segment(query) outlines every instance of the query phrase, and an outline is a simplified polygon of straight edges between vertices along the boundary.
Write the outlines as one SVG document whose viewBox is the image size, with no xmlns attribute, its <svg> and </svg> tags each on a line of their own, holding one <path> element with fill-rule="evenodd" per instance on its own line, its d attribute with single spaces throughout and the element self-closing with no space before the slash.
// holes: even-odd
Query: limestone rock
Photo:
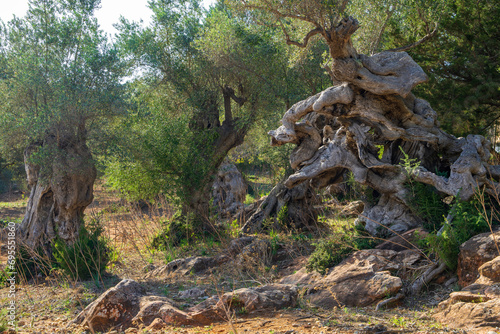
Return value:
<svg viewBox="0 0 500 334">
<path fill-rule="evenodd" d="M 177 308 L 174 301 L 162 296 L 147 295 L 145 289 L 138 283 L 132 280 L 122 280 L 119 284 L 103 293 L 99 298 L 89 305 L 71 323 L 85 325 L 91 327 L 93 331 L 99 331 L 104 332 L 113 327 L 120 327 L 124 329 L 132 325 L 137 326 L 149 326 L 148 329 L 153 330 L 160 329 L 167 325 L 207 325 L 217 321 L 226 320 L 227 316 L 226 311 L 244 310 L 248 312 L 259 310 L 275 310 L 296 305 L 298 295 L 296 287 L 280 284 L 273 284 L 250 288 L 244 288 L 218 296 L 214 296 L 191 308 L 184 311 Z"/>
<path fill-rule="evenodd" d="M 233 292 L 226 293 L 220 297 L 215 296 L 187 310 L 194 319 L 201 323 L 207 323 L 214 319 L 226 320 L 226 310 L 234 311 L 237 310 L 244 310 L 248 312 L 259 310 L 275 310 L 290 307 L 295 307 L 298 295 L 296 287 L 280 284 L 270 284 L 253 288 L 245 288 L 239 289 Z"/>
<path fill-rule="evenodd" d="M 181 276 L 185 276 L 191 274 L 199 274 L 205 272 L 205 271 L 218 265 L 219 263 L 218 259 L 211 257 L 190 257 L 186 258 L 178 259 L 172 261 L 165 265 L 157 268 L 146 275 L 145 278 L 150 278 L 165 279 L 170 277 Z"/>
<path fill-rule="evenodd" d="M 492 260 L 484 264 L 478 269 L 480 274 L 480 278 L 482 278 L 482 280 L 487 280 L 493 282 L 500 282 L 500 255 Z"/>
<path fill-rule="evenodd" d="M 402 288 L 402 282 L 400 278 L 391 275 L 387 269 L 394 269 L 391 259 L 398 254 L 390 250 L 363 250 L 354 253 L 346 259 L 340 264 L 330 270 L 329 274 L 316 283 L 310 285 L 308 290 L 304 298 L 313 305 L 325 308 L 330 308 L 336 306 L 368 306 L 379 300 L 397 293 Z"/>
<path fill-rule="evenodd" d="M 474 283 L 469 285 L 461 291 L 451 293 L 449 299 L 439 304 L 438 312 L 433 316 L 438 320 L 452 327 L 473 330 L 476 332 L 486 332 L 491 330 L 496 331 L 500 326 L 500 255 L 494 259 L 483 264 L 479 269 L 480 276 Z"/>
<path fill-rule="evenodd" d="M 168 324 L 183 325 L 192 323 L 192 320 L 188 314 L 178 309 L 173 301 L 168 298 L 160 296 L 147 296 L 145 295 L 140 298 L 139 309 L 133 318 L 131 322 L 135 324 L 143 324 L 147 326 L 153 323 L 156 319 L 160 318 L 164 322 Z"/>
<path fill-rule="evenodd" d="M 475 281 L 479 276 L 479 267 L 485 263 L 490 261 L 500 255 L 497 247 L 500 247 L 500 231 L 492 234 L 490 232 L 477 235 L 472 238 L 461 245 L 458 260 L 458 265 L 457 272 L 459 279 L 459 286 L 464 287 Z"/>
<path fill-rule="evenodd" d="M 189 289 L 184 291 L 180 291 L 178 294 L 178 297 L 182 299 L 186 299 L 199 298 L 206 296 L 206 294 L 207 294 L 205 289 L 195 288 L 191 289 Z"/>
<path fill-rule="evenodd" d="M 229 246 L 227 250 L 227 254 L 230 256 L 234 257 L 241 252 L 244 248 L 245 247 L 252 243 L 256 238 L 252 236 L 246 236 L 235 239 L 231 241 Z"/>
<path fill-rule="evenodd" d="M 308 270 L 304 267 L 295 273 L 281 278 L 278 282 L 278 283 L 283 284 L 290 284 L 299 286 L 312 284 L 322 279 L 322 275 L 315 271 L 309 272 L 306 271 Z"/>
<path fill-rule="evenodd" d="M 151 331 L 156 330 L 160 330 L 167 326 L 167 325 L 162 319 L 158 318 L 156 318 L 147 328 L 147 330 Z"/>
<path fill-rule="evenodd" d="M 270 245 L 268 241 L 256 238 L 253 242 L 244 247 L 239 254 L 235 257 L 235 265 L 241 268 L 245 269 L 249 269 L 254 268 L 266 263 L 270 260 L 271 256 L 270 249 Z"/>
<path fill-rule="evenodd" d="M 73 321 L 73 323 L 90 325 L 94 331 L 104 331 L 113 326 L 123 325 L 126 326 L 130 324 L 132 319 L 140 310 L 140 299 L 145 293 L 145 289 L 138 283 L 132 280 L 125 279 L 120 282 L 114 287 L 109 289 L 93 302 L 84 309 Z"/>
</svg>

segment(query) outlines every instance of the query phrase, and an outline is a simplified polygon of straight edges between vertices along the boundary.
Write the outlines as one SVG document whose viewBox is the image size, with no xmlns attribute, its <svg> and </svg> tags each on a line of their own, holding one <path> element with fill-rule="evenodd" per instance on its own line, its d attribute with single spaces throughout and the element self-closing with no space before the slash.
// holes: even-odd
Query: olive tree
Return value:
<svg viewBox="0 0 500 334">
<path fill-rule="evenodd" d="M 109 45 L 94 16 L 94 11 L 99 7 L 99 1 L 43 0 L 31 0 L 26 16 L 15 18 L 2 26 L 1 37 L 2 76 L 0 80 L 0 109 L 2 150 L 24 144 L 24 158 L 30 194 L 25 215 L 17 233 L 19 240 L 33 250 L 41 248 L 50 254 L 50 241 L 57 237 L 69 244 L 76 240 L 82 223 L 84 210 L 93 200 L 93 186 L 96 176 L 96 169 L 87 142 L 88 135 L 99 123 L 99 119 L 115 114 L 122 108 L 120 79 L 122 68 L 115 49 Z"/>
<path fill-rule="evenodd" d="M 358 220 L 373 236 L 399 233 L 422 224 L 422 218 L 411 203 L 414 199 L 411 183 L 425 184 L 440 196 L 452 196 L 468 201 L 474 194 L 477 187 L 485 186 L 489 192 L 498 192 L 496 180 L 500 177 L 498 166 L 490 165 L 491 144 L 481 135 L 469 135 L 465 138 L 457 138 L 440 129 L 436 113 L 427 101 L 416 97 L 411 91 L 418 85 L 427 81 L 428 77 L 422 69 L 405 51 L 433 37 L 435 28 L 408 45 L 371 55 L 361 54 L 354 48 L 351 37 L 360 27 L 359 20 L 346 15 L 349 11 L 349 1 L 303 1 L 243 0 L 236 3 L 241 7 L 282 27 L 287 44 L 304 47 L 313 36 L 320 35 L 329 48 L 329 71 L 335 85 L 292 106 L 283 115 L 281 127 L 269 132 L 273 145 L 297 144 L 289 160 L 296 172 L 285 181 L 284 186 L 291 190 L 305 184 L 320 188 L 341 182 L 349 171 L 355 181 L 374 190 L 374 202 L 368 202 Z M 290 31 L 293 27 L 305 29 L 305 37 L 299 41 L 292 39 Z M 255 214 L 266 212 L 265 206 Z M 246 229 L 251 231 L 254 227 L 247 224 Z"/>
</svg>

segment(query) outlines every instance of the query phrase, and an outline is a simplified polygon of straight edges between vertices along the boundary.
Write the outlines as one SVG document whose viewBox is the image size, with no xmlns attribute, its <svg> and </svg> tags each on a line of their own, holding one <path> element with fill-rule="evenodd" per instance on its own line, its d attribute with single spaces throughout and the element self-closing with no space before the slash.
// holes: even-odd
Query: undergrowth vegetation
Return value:
<svg viewBox="0 0 500 334">
<path fill-rule="evenodd" d="M 68 279 L 75 281 L 91 280 L 96 281 L 101 280 L 101 276 L 111 260 L 115 260 L 117 256 L 116 252 L 112 248 L 109 241 L 103 235 L 104 228 L 99 220 L 92 219 L 87 225 L 82 224 L 77 240 L 72 244 L 66 243 L 57 236 L 52 243 L 52 256 L 45 254 L 42 249 L 34 250 L 22 246 L 17 249 L 15 268 L 17 274 L 21 280 L 27 282 L 31 280 L 43 277 L 50 276 L 53 271 L 61 270 Z"/>
<path fill-rule="evenodd" d="M 309 272 L 315 270 L 322 274 L 326 273 L 328 268 L 332 267 L 338 264 L 352 253 L 358 250 L 374 248 L 378 244 L 378 240 L 367 233 L 361 225 L 350 226 L 349 222 L 345 225 L 336 223 L 339 225 L 334 226 L 332 233 L 327 237 L 318 241 L 313 243 L 315 249 L 309 258 L 306 268 Z"/>
</svg>

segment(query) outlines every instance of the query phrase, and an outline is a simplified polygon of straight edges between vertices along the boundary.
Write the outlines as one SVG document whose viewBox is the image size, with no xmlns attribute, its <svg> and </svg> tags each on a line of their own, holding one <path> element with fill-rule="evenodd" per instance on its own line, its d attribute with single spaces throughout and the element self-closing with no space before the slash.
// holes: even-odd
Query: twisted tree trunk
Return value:
<svg viewBox="0 0 500 334">
<path fill-rule="evenodd" d="M 490 189 L 498 188 L 496 181 L 488 181 L 488 177 L 499 178 L 498 166 L 489 166 L 491 145 L 483 136 L 471 135 L 466 138 L 456 138 L 440 129 L 436 113 L 426 101 L 415 97 L 411 92 L 415 86 L 426 81 L 428 77 L 406 52 L 384 52 L 371 56 L 357 55 L 350 42 L 350 36 L 358 27 L 357 20 L 349 18 L 342 21 L 326 38 L 333 58 L 331 73 L 334 78 L 341 83 L 295 104 L 283 115 L 281 127 L 269 132 L 273 146 L 291 143 L 298 145 L 289 159 L 296 172 L 285 181 L 285 186 L 291 189 L 304 182 L 319 188 L 340 182 L 346 171 L 350 171 L 356 181 L 373 189 L 380 194 L 377 205 L 367 205 L 358 220 L 372 235 L 402 232 L 421 224 L 421 220 L 410 208 L 411 194 L 405 185 L 410 179 L 431 185 L 441 194 L 459 196 L 463 200 L 469 200 L 473 195 L 476 188 L 486 184 Z M 401 164 L 408 157 L 410 164 Z M 441 176 L 443 172 L 449 176 Z"/>
<path fill-rule="evenodd" d="M 43 250 L 47 255 L 51 254 L 50 242 L 57 236 L 68 244 L 72 244 L 78 237 L 79 231 L 83 222 L 84 210 L 93 200 L 93 186 L 96 176 L 96 170 L 92 160 L 91 154 L 84 140 L 73 138 L 57 141 L 55 137 L 46 137 L 45 142 L 31 145 L 25 151 L 25 165 L 30 194 L 24 218 L 19 227 L 17 236 L 21 246 L 25 246 L 34 251 Z M 52 147 L 50 157 L 42 160 L 44 164 L 40 165 L 33 163 L 33 155 L 41 149 Z"/>
</svg>

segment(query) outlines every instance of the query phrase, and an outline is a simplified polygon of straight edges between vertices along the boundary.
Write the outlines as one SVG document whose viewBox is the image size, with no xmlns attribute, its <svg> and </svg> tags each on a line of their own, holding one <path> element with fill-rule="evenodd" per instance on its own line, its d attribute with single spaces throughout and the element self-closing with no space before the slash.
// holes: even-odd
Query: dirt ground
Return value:
<svg viewBox="0 0 500 334">
<path fill-rule="evenodd" d="M 185 256 L 176 249 L 169 252 L 158 252 L 148 246 L 161 225 L 161 221 L 173 213 L 163 204 L 161 211 L 150 208 L 146 210 L 140 206 L 130 209 L 130 205 L 100 185 L 95 190 L 95 202 L 87 209 L 87 218 L 100 219 L 105 227 L 105 234 L 117 254 L 105 275 L 97 281 L 75 282 L 68 279 L 61 272 L 55 271 L 47 278 L 39 277 L 27 284 L 18 284 L 16 292 L 16 313 L 18 320 L 18 333 L 92 333 L 88 328 L 71 325 L 70 321 L 86 306 L 107 289 L 117 284 L 121 279 L 130 278 L 142 282 L 150 292 L 173 298 L 183 307 L 190 307 L 198 302 L 175 299 L 179 291 L 195 287 L 204 287 L 211 292 L 229 291 L 239 288 L 272 282 L 276 278 L 293 272 L 304 264 L 307 248 L 288 254 L 290 259 L 257 274 L 253 277 L 234 276 L 230 273 L 222 271 L 208 277 L 189 277 L 173 282 L 144 280 L 146 268 L 161 265 L 178 256 Z M 459 331 L 450 330 L 433 320 L 432 315 L 437 304 L 446 298 L 450 291 L 437 286 L 432 286 L 416 300 L 406 300 L 400 305 L 388 310 L 376 311 L 374 307 L 358 308 L 336 308 L 328 311 L 312 308 L 300 301 L 297 307 L 273 312 L 253 312 L 249 314 L 232 314 L 231 320 L 223 319 L 210 326 L 190 327 L 169 326 L 160 330 L 149 330 L 144 327 L 112 330 L 107 333 L 290 333 L 442 333 L 446 332 L 467 333 L 466 329 Z M 12 194 L 0 198 L 0 219 L 21 219 L 24 213 L 22 194 Z M 207 240 L 193 249 L 187 248 L 181 251 L 196 255 L 213 255 L 228 245 Z M 0 293 L 0 304 L 6 305 L 9 301 L 7 288 L 1 288 Z M 5 320 L 5 313 L 0 314 L 0 326 Z"/>
</svg>

